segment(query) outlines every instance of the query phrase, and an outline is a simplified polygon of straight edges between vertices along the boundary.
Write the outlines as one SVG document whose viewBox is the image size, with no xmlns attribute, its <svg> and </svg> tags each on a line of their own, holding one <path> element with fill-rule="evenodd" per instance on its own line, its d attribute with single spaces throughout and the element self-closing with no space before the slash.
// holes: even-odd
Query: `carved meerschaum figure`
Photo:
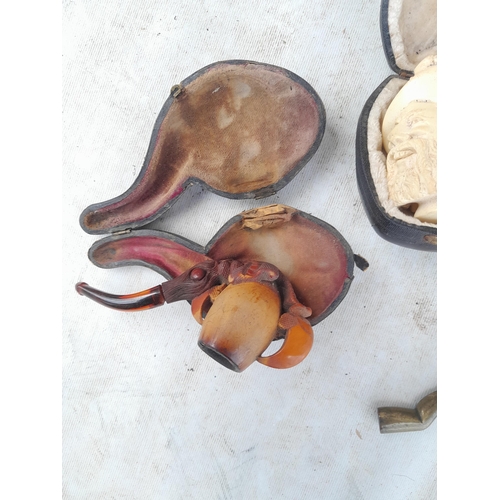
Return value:
<svg viewBox="0 0 500 500">
<path fill-rule="evenodd" d="M 382 128 L 384 147 L 387 153 L 387 179 L 389 196 L 398 207 L 409 209 L 419 221 L 437 224 L 437 55 L 426 57 L 416 68 L 415 74 L 396 96 L 390 105 L 384 117 Z"/>
</svg>

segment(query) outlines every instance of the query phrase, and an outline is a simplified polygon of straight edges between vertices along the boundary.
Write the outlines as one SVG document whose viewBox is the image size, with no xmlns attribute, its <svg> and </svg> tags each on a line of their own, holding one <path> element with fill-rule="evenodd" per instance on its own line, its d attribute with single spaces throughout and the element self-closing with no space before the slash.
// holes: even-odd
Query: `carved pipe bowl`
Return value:
<svg viewBox="0 0 500 500">
<path fill-rule="evenodd" d="M 410 215 L 389 208 L 385 202 L 387 195 L 387 183 L 385 170 L 386 154 L 382 144 L 381 125 L 385 111 L 399 91 L 411 76 L 416 65 L 430 53 L 437 50 L 435 13 L 436 9 L 436 0 L 427 0 L 420 2 L 413 0 L 382 0 L 380 15 L 381 32 L 385 54 L 390 67 L 397 73 L 388 77 L 376 88 L 365 104 L 359 118 L 356 137 L 356 171 L 358 188 L 367 215 L 373 228 L 381 237 L 390 242 L 405 247 L 427 251 L 437 251 L 437 225 L 423 223 Z"/>
</svg>

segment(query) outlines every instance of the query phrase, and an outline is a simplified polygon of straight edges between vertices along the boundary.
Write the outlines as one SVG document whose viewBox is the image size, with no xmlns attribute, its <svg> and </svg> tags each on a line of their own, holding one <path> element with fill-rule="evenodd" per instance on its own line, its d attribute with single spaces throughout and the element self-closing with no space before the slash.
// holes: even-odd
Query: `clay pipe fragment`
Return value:
<svg viewBox="0 0 500 500">
<path fill-rule="evenodd" d="M 415 409 L 402 408 L 396 407 L 382 407 L 378 408 L 378 414 L 380 433 L 385 433 L 406 432 L 423 430 L 429 427 L 435 419 L 437 415 L 437 390 L 422 399 L 417 405 Z"/>
</svg>

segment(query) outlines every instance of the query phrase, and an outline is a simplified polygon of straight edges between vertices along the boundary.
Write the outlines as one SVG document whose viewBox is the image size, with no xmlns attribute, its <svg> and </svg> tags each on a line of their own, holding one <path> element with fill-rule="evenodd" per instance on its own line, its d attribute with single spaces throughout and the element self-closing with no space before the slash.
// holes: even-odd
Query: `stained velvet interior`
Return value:
<svg viewBox="0 0 500 500">
<path fill-rule="evenodd" d="M 174 278 L 195 265 L 208 259 L 203 253 L 193 250 L 182 244 L 167 238 L 162 237 L 159 232 L 157 236 L 151 234 L 126 236 L 119 238 L 114 237 L 106 238 L 98 242 L 91 248 L 89 255 L 92 261 L 100 267 L 107 268 L 114 267 L 118 264 L 133 264 L 138 263 L 159 270 L 166 277 Z"/>
<path fill-rule="evenodd" d="M 294 209 L 286 206 L 288 220 L 274 224 L 265 224 L 251 230 L 238 220 L 219 233 L 205 255 L 203 251 L 198 252 L 170 239 L 168 233 L 148 231 L 143 236 L 139 230 L 137 236 L 110 237 L 95 243 L 89 254 L 92 261 L 102 267 L 113 267 L 117 265 L 141 263 L 175 277 L 207 257 L 217 260 L 232 258 L 246 260 L 255 260 L 272 263 L 291 281 L 299 301 L 312 309 L 311 323 L 315 324 L 314 320 L 324 313 L 342 292 L 347 281 L 351 278 L 348 260 L 349 249 L 344 248 L 343 244 L 330 230 L 303 216 Z"/>
<path fill-rule="evenodd" d="M 277 183 L 293 170 L 308 153 L 320 133 L 322 116 L 310 91 L 279 68 L 256 64 L 233 64 L 221 63 L 215 65 L 186 85 L 181 93 L 173 100 L 153 142 L 153 149 L 138 179 L 126 194 L 104 204 L 89 207 L 82 217 L 82 227 L 91 232 L 104 231 L 146 219 L 160 211 L 182 192 L 189 179 L 197 179 L 215 190 L 232 195 L 254 192 Z"/>
<path fill-rule="evenodd" d="M 206 255 L 218 260 L 230 256 L 239 259 L 257 260 L 271 263 L 278 267 L 290 280 L 299 301 L 312 309 L 311 321 L 323 313 L 341 293 L 347 278 L 352 278 L 348 272 L 348 259 L 346 251 L 339 239 L 325 228 L 295 212 L 286 224 L 265 225 L 258 229 L 241 228 L 241 224 L 235 224 L 222 234 Z"/>
</svg>

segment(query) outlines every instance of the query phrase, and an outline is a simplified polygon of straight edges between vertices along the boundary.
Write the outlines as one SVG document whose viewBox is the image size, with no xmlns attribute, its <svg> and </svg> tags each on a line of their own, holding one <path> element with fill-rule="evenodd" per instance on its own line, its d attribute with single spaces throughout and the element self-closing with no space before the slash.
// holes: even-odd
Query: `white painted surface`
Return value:
<svg viewBox="0 0 500 500">
<path fill-rule="evenodd" d="M 424 432 L 381 436 L 378 430 L 376 407 L 388 405 L 411 406 L 436 387 L 436 255 L 395 246 L 376 236 L 365 215 L 356 186 L 354 141 L 357 121 L 364 102 L 390 71 L 384 57 L 378 26 L 379 1 L 344 1 L 232 2 L 228 0 L 189 1 L 64 1 L 63 100 L 64 179 L 63 456 L 63 496 L 65 500 L 172 499 L 347 499 L 351 500 L 432 499 L 436 496 L 436 422 Z M 322 145 L 307 166 L 279 194 L 261 201 L 223 199 L 198 187 L 190 188 L 155 226 L 205 245 L 224 222 L 241 211 L 270 203 L 283 203 L 301 209 L 335 226 L 371 266 L 364 274 L 357 269 L 351 289 L 339 308 L 315 328 L 315 346 L 304 362 L 291 370 L 276 371 L 255 363 L 241 375 L 228 371 L 204 354 L 196 345 L 199 328 L 185 302 L 140 313 L 126 314 L 106 309 L 76 294 L 74 284 L 82 279 L 98 288 L 117 293 L 130 293 L 158 284 L 163 278 L 142 266 L 103 271 L 89 263 L 85 253 L 97 238 L 84 233 L 77 222 L 80 212 L 91 203 L 107 200 L 125 191 L 139 173 L 156 117 L 172 86 L 210 62 L 238 58 L 264 62 L 288 68 L 309 82 L 321 96 L 327 112 L 327 126 Z"/>
</svg>

